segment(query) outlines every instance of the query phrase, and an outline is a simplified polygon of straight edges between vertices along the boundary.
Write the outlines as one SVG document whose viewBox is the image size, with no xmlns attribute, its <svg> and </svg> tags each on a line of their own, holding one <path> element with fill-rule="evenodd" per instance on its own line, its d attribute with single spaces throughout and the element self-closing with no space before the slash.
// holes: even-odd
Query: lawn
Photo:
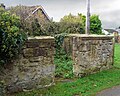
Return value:
<svg viewBox="0 0 120 96">
<path fill-rule="evenodd" d="M 116 44 L 115 47 L 114 64 L 114 68 L 104 71 L 94 74 L 88 76 L 80 79 L 76 79 L 72 80 L 69 82 L 56 82 L 56 85 L 53 86 L 48 88 L 36 90 L 34 90 L 30 92 L 23 92 L 13 95 L 16 96 L 95 96 L 96 93 L 100 91 L 107 88 L 118 85 L 120 84 L 120 68 L 119 70 L 120 66 L 120 45 L 118 44 Z"/>
<path fill-rule="evenodd" d="M 120 44 L 116 44 L 115 46 L 115 50 L 114 55 L 115 53 L 114 58 L 114 66 L 118 68 L 120 68 Z"/>
</svg>

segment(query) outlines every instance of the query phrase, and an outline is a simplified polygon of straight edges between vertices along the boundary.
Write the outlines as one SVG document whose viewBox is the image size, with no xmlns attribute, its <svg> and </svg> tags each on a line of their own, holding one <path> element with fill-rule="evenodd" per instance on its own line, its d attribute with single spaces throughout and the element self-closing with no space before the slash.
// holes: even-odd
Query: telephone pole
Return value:
<svg viewBox="0 0 120 96">
<path fill-rule="evenodd" d="M 90 0 L 87 0 L 87 4 L 86 2 L 87 8 L 86 21 L 86 28 L 85 33 L 89 35 L 90 33 Z"/>
</svg>

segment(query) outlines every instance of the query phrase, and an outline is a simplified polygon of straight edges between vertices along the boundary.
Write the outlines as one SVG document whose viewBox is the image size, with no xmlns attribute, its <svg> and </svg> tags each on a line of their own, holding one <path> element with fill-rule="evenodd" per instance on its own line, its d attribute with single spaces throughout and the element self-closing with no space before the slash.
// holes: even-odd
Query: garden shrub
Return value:
<svg viewBox="0 0 120 96">
<path fill-rule="evenodd" d="M 56 53 L 54 62 L 56 67 L 55 73 L 55 77 L 62 78 L 73 78 L 73 62 L 70 56 L 67 54 L 66 53 L 64 50 L 60 50 L 62 51 L 58 51 L 61 53 Z"/>
<path fill-rule="evenodd" d="M 2 10 L 0 10 L 0 64 L 5 64 L 11 62 L 12 59 L 20 52 L 20 48 L 21 48 L 24 41 L 25 41 L 25 37 L 26 37 L 24 33 L 22 31 L 21 33 L 20 25 L 20 21 L 19 17 L 15 16 L 17 15 L 12 15 L 8 12 L 6 12 Z"/>
<path fill-rule="evenodd" d="M 65 33 L 72 34 L 70 33 L 75 34 L 84 34 L 85 32 L 85 30 L 83 29 L 85 29 L 83 25 L 81 23 L 77 22 L 59 22 L 59 27 L 60 25 L 59 32 L 61 33 Z"/>
<path fill-rule="evenodd" d="M 55 40 L 56 48 L 55 61 L 54 62 L 56 66 L 55 75 L 56 77 L 63 78 L 72 78 L 73 76 L 73 63 L 71 58 L 68 52 L 68 54 L 67 54 L 62 47 L 62 46 L 65 36 L 68 34 L 64 33 L 60 33 L 62 34 L 55 35 Z"/>
</svg>

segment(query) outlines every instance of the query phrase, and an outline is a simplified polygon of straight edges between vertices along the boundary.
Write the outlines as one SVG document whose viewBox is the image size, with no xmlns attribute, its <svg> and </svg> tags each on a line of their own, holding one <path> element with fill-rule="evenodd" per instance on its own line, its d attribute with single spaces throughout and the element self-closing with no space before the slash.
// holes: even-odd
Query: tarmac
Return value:
<svg viewBox="0 0 120 96">
<path fill-rule="evenodd" d="M 118 86 L 116 86 L 102 91 L 97 94 L 96 96 L 120 96 L 120 85 Z"/>
</svg>

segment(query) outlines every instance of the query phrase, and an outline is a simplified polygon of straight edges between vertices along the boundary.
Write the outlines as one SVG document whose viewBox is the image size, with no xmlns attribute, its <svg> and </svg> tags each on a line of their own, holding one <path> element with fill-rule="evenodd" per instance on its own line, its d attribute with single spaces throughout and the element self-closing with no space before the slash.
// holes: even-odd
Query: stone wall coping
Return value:
<svg viewBox="0 0 120 96">
<path fill-rule="evenodd" d="M 113 38 L 115 36 L 109 35 L 99 35 L 93 34 L 89 35 L 85 34 L 70 34 L 66 36 L 70 37 L 68 36 L 73 37 L 77 37 L 88 38 L 86 37 L 93 38 L 107 38 L 105 37 L 109 38 Z"/>
<path fill-rule="evenodd" d="M 36 36 L 34 37 L 28 37 L 28 40 L 38 39 L 39 40 L 51 39 L 54 40 L 54 37 L 48 36 Z"/>
</svg>

